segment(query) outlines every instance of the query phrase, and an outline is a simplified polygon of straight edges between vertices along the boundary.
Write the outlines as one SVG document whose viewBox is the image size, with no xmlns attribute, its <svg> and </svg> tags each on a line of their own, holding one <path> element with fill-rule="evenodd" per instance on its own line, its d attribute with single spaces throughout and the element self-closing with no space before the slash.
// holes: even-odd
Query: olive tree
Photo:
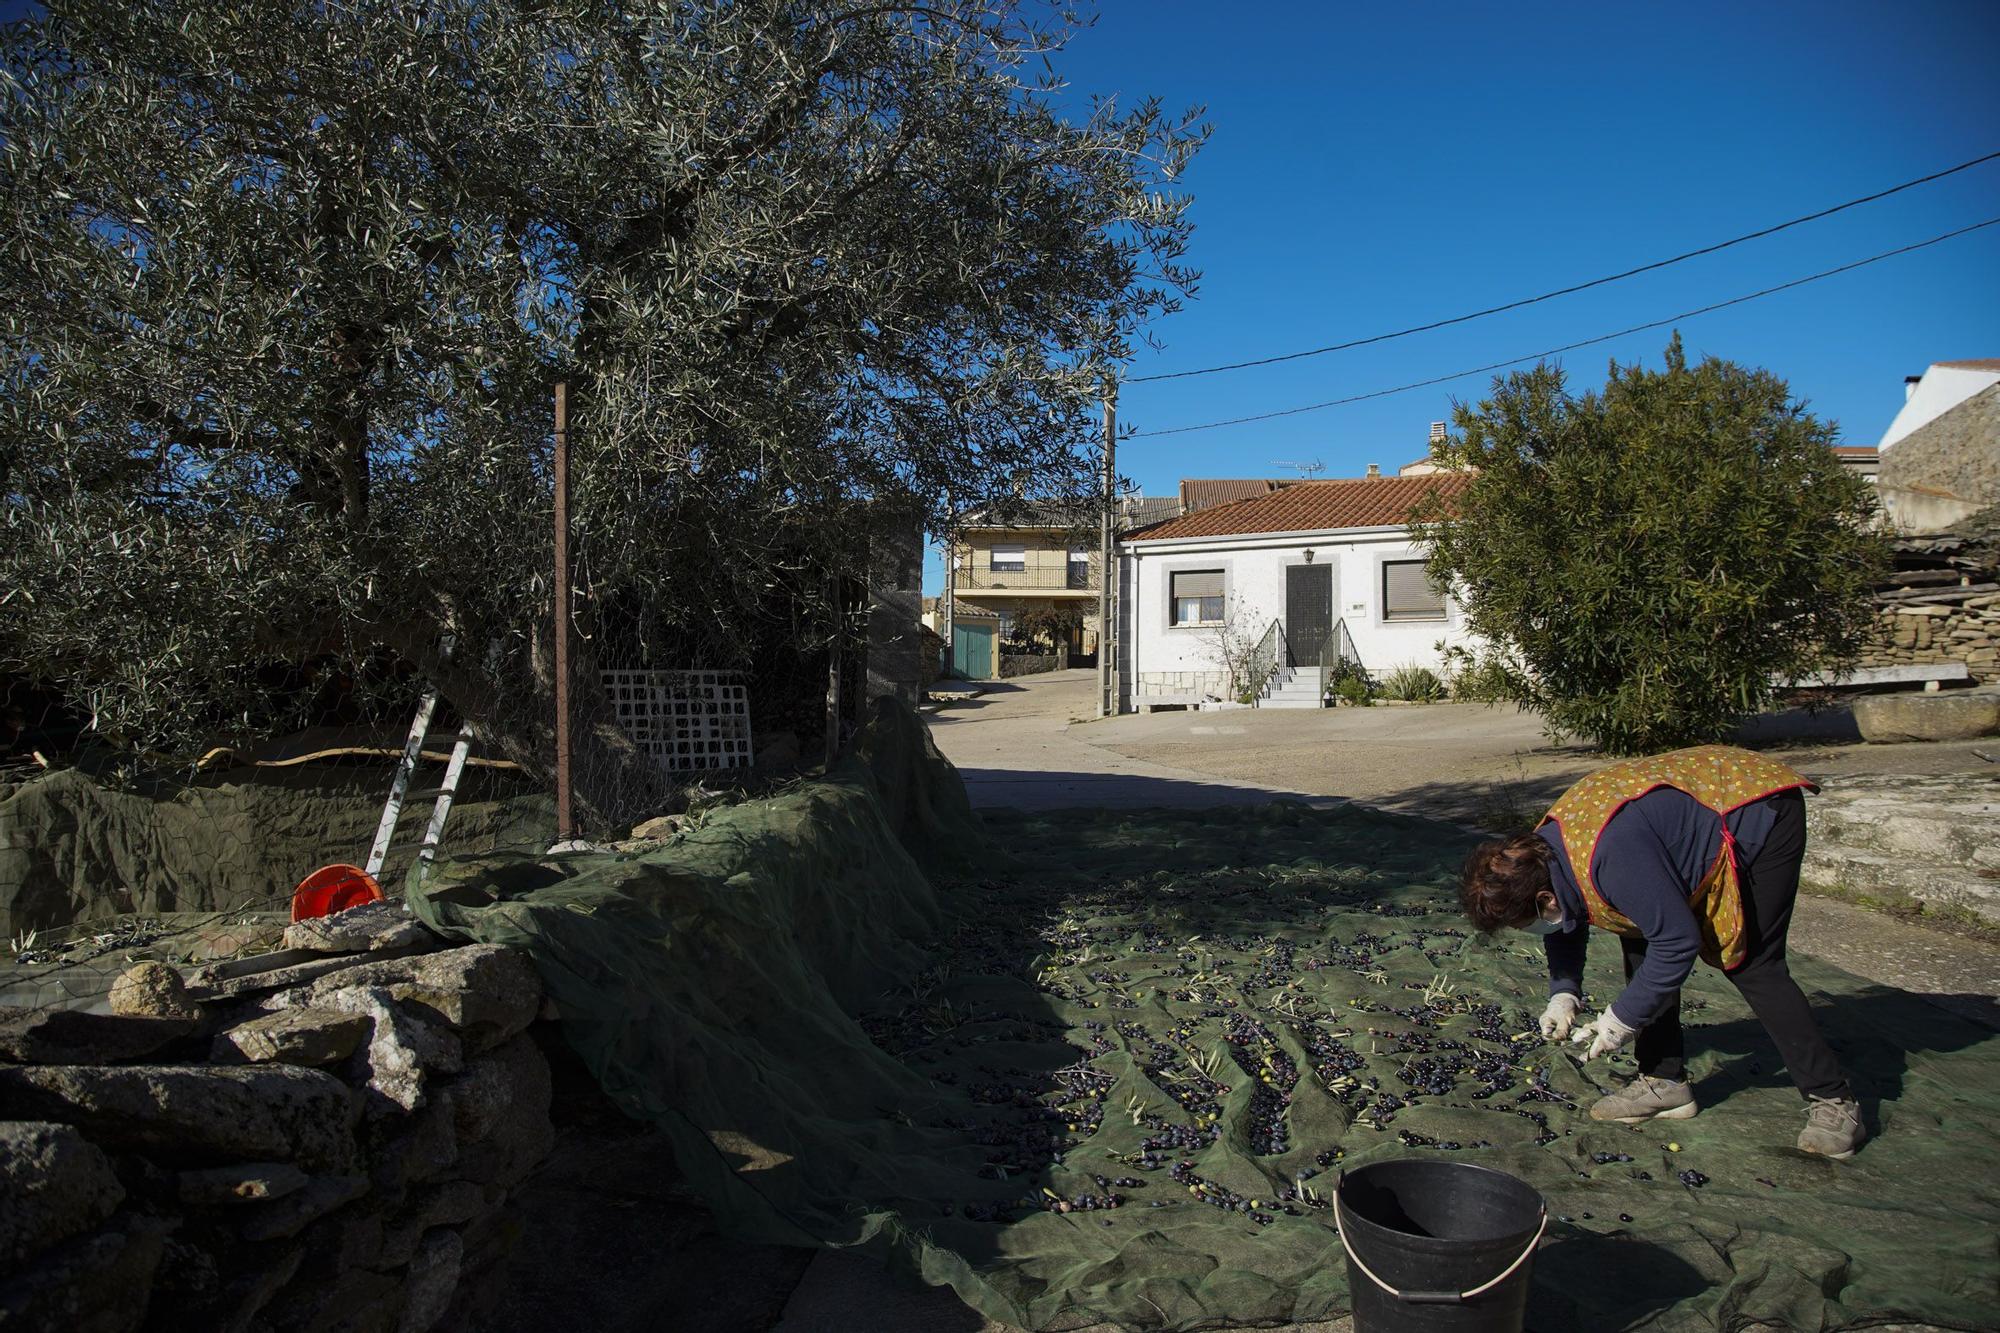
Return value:
<svg viewBox="0 0 2000 1333">
<path fill-rule="evenodd" d="M 870 514 L 889 504 L 941 523 L 947 500 L 1017 476 L 1045 495 L 1088 493 L 1096 396 L 1134 337 L 1188 292 L 1186 200 L 1173 185 L 1205 131 L 1193 117 L 1100 101 L 1072 114 L 1047 70 L 1073 20 L 1001 0 L 871 4 L 847 0 L 52 0 L 45 15 L 7 26 L 0 52 L 0 666 L 68 687 L 115 737 L 172 751 L 289 721 L 273 663 L 410 664 L 532 772 L 551 761 L 551 386 L 569 384 L 578 601 L 571 611 L 588 649 L 613 628 L 638 626 L 692 665 L 739 666 L 776 589 L 801 606 L 800 647 L 831 634 L 838 611 L 815 591 L 859 571 Z M 581 805 L 604 815 L 638 762 L 613 727 L 586 728 Z"/>
<path fill-rule="evenodd" d="M 1450 506 L 1434 497 L 1420 513 L 1415 535 L 1428 544 L 1431 577 L 1454 590 L 1481 646 L 1466 653 L 1465 674 L 1543 716 L 1553 734 L 1585 737 L 1616 753 L 1638 753 L 1724 738 L 1742 717 L 1769 704 L 1775 685 L 1851 665 L 1873 624 L 1869 591 L 1886 555 L 1871 489 L 1832 454 L 1837 427 L 1808 413 L 1774 375 L 1710 357 L 1691 367 L 1676 335 L 1659 370 L 1613 364 L 1602 393 L 1570 394 L 1562 370 L 1546 365 L 1495 379 L 1490 398 L 1455 410 L 1456 436 L 1436 450 L 1438 460 L 1471 478 Z"/>
</svg>

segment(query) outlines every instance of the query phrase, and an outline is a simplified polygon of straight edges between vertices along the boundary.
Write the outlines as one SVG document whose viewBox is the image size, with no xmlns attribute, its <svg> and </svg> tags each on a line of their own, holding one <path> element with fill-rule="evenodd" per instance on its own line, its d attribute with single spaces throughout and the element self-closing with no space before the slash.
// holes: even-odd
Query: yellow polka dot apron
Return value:
<svg viewBox="0 0 2000 1333">
<path fill-rule="evenodd" d="M 1701 934 L 1701 959 L 1728 972 L 1742 965 L 1746 953 L 1737 846 L 1725 820 L 1728 814 L 1749 803 L 1790 789 L 1817 791 L 1819 787 L 1786 765 L 1735 747 L 1708 745 L 1615 763 L 1595 771 L 1570 788 L 1548 811 L 1541 823 L 1556 823 L 1592 924 L 1627 938 L 1643 938 L 1639 928 L 1609 905 L 1593 882 L 1591 865 L 1596 845 L 1610 819 L 1627 803 L 1659 787 L 1675 787 L 1724 818 L 1719 855 L 1688 900 Z"/>
</svg>

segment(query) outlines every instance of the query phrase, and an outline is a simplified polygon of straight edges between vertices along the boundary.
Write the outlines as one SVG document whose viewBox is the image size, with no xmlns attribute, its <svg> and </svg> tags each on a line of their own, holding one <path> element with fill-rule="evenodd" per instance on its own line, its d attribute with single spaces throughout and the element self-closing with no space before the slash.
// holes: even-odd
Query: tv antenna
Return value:
<svg viewBox="0 0 2000 1333">
<path fill-rule="evenodd" d="M 1312 462 L 1272 461 L 1270 465 L 1277 468 L 1289 468 L 1297 471 L 1302 480 L 1309 480 L 1325 470 L 1325 464 L 1316 458 Z"/>
</svg>

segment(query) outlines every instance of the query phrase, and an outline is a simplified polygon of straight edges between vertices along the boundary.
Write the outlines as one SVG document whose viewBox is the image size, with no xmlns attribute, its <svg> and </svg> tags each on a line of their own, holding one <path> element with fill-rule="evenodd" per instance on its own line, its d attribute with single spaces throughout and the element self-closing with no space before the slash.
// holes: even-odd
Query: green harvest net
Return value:
<svg viewBox="0 0 2000 1333">
<path fill-rule="evenodd" d="M 1343 1260 L 1325 1203 L 1341 1168 L 1408 1154 L 1443 1154 L 1512 1171 L 1542 1191 L 1557 1218 L 1536 1264 L 1531 1329 L 1844 1329 L 1909 1319 L 1966 1330 L 1999 1324 L 2000 1037 L 1910 997 L 1800 959 L 1795 969 L 1868 1103 L 1881 1137 L 1844 1165 L 1795 1152 L 1802 1107 L 1758 1027 L 1725 980 L 1700 968 L 1685 993 L 1702 1115 L 1666 1128 L 1595 1124 L 1582 1111 L 1611 1069 L 1582 1067 L 1531 1031 L 1544 983 L 1531 940 L 1469 936 L 1450 899 L 1467 838 L 1446 824 L 1349 808 L 972 815 L 957 779 L 907 712 L 883 711 L 850 763 L 828 780 L 724 811 L 657 853 L 485 858 L 445 866 L 420 910 L 442 930 L 531 948 L 560 1007 L 566 1035 L 620 1105 L 672 1134 L 681 1165 L 738 1235 L 781 1242 L 865 1247 L 1003 1321 L 1036 1329 L 1108 1320 L 1134 1329 L 1249 1326 L 1315 1319 L 1349 1308 Z M 1589 983 L 1600 1002 L 1616 992 L 1615 949 L 1598 946 Z"/>
</svg>

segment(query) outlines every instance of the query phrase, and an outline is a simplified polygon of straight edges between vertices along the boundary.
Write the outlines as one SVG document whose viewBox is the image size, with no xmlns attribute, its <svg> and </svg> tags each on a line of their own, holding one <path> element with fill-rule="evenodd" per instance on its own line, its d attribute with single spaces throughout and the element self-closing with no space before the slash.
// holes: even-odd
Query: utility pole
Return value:
<svg viewBox="0 0 2000 1333">
<path fill-rule="evenodd" d="M 569 516 L 566 382 L 554 385 L 554 442 L 553 465 L 554 525 L 554 644 L 556 826 L 558 842 L 574 838 L 571 714 L 570 648 L 572 617 L 569 546 Z"/>
<path fill-rule="evenodd" d="M 1115 449 L 1116 421 L 1115 391 L 1107 389 L 1104 402 L 1103 511 L 1101 517 L 1098 665 L 1099 717 L 1109 717 L 1117 711 L 1116 678 L 1113 662 L 1117 639 L 1113 629 L 1114 600 L 1112 587 L 1116 574 L 1114 555 L 1114 509 L 1116 501 L 1116 480 Z"/>
<path fill-rule="evenodd" d="M 943 644 L 942 670 L 947 674 L 955 669 L 955 587 L 956 565 L 956 528 L 957 510 L 948 491 L 945 498 L 947 517 L 941 540 L 943 555 L 943 586 L 940 600 Z"/>
</svg>

